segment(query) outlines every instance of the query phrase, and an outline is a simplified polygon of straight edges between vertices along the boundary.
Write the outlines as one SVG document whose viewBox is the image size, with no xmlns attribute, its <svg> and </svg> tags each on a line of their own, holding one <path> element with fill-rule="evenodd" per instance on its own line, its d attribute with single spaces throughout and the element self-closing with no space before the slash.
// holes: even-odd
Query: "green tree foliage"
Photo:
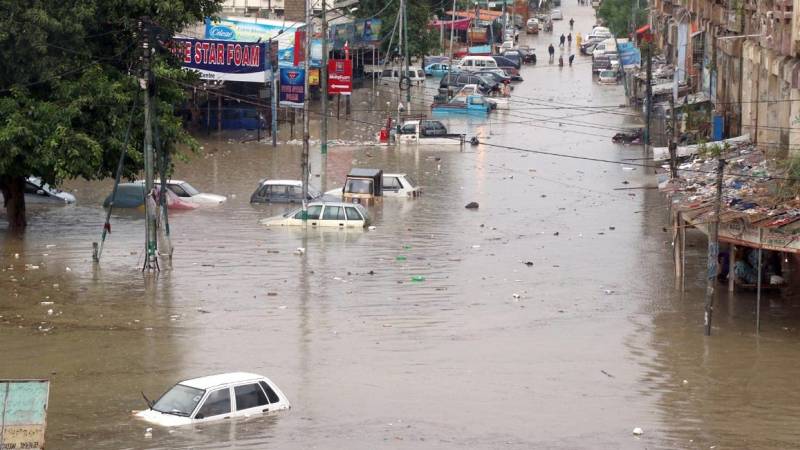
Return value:
<svg viewBox="0 0 800 450">
<path fill-rule="evenodd" d="M 437 1 L 431 2 L 422 0 L 407 0 L 408 37 L 409 55 L 424 56 L 439 48 L 439 31 L 431 30 L 428 26 L 434 13 L 440 12 L 443 2 Z M 387 0 L 360 0 L 359 5 L 358 16 L 363 18 L 376 16 L 382 20 L 382 38 L 385 37 L 382 44 L 382 50 L 387 51 L 389 40 L 399 10 L 400 0 L 393 0 L 387 7 Z M 398 38 L 396 34 L 391 52 L 396 55 Z"/>
<path fill-rule="evenodd" d="M 34 175 L 53 185 L 71 178 L 101 179 L 112 175 L 124 146 L 124 136 L 134 99 L 141 105 L 142 92 L 136 79 L 140 76 L 139 17 L 148 16 L 158 26 L 161 41 L 187 25 L 199 21 L 218 10 L 218 0 L 88 0 L 77 2 L 50 0 L 0 0 L 0 46 L 3 63 L 0 67 L 0 189 L 5 199 L 6 214 L 10 230 L 20 230 L 26 226 L 24 197 L 22 191 L 25 177 Z M 169 79 L 188 80 L 190 75 L 179 69 L 175 60 L 162 51 L 154 59 L 154 71 L 157 76 L 157 119 L 164 147 L 172 151 L 178 143 L 196 146 L 173 113 L 173 107 L 183 101 L 183 87 Z M 140 170 L 142 161 L 143 115 L 140 105 L 133 118 L 133 130 L 127 150 L 126 176 L 131 176 Z"/>
<path fill-rule="evenodd" d="M 597 12 L 597 16 L 603 20 L 606 25 L 615 36 L 620 37 L 627 36 L 631 31 L 631 20 L 634 19 L 633 25 L 636 29 L 647 22 L 647 11 L 643 8 L 636 7 L 644 2 L 640 2 L 640 0 L 604 0 Z"/>
</svg>

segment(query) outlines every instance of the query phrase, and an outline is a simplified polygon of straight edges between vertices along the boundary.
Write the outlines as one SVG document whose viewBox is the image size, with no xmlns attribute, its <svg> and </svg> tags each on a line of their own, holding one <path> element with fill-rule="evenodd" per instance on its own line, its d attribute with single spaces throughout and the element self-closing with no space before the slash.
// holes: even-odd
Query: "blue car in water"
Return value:
<svg viewBox="0 0 800 450">
<path fill-rule="evenodd" d="M 439 78 L 444 77 L 451 70 L 447 62 L 438 62 L 427 65 L 424 69 L 425 75 L 434 77 Z M 451 71 L 456 72 L 455 67 Z"/>
</svg>

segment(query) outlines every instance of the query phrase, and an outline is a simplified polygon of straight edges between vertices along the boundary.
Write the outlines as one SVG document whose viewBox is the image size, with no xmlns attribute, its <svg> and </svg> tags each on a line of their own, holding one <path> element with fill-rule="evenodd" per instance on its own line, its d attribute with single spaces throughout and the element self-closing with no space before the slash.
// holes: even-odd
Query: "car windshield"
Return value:
<svg viewBox="0 0 800 450">
<path fill-rule="evenodd" d="M 183 183 L 179 184 L 184 190 L 185 192 L 191 196 L 195 196 L 200 194 L 200 192 L 188 183 Z"/>
<path fill-rule="evenodd" d="M 152 409 L 164 413 L 187 417 L 193 412 L 198 403 L 202 398 L 205 391 L 201 389 L 194 388 L 178 384 L 167 392 L 153 405 Z"/>
</svg>

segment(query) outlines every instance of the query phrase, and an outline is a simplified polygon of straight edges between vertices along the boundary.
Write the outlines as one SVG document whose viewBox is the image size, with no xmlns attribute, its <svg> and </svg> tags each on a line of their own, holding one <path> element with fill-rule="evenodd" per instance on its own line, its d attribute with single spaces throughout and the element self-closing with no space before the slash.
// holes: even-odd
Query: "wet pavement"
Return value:
<svg viewBox="0 0 800 450">
<path fill-rule="evenodd" d="M 154 277 L 141 274 L 144 222 L 139 211 L 116 212 L 100 265 L 91 262 L 91 243 L 99 239 L 105 212 L 100 206 L 112 183 L 70 182 L 79 204 L 61 208 L 29 207 L 29 229 L 23 241 L 0 234 L 0 378 L 51 378 L 47 438 L 49 448 L 356 448 L 790 448 L 798 442 L 800 359 L 797 309 L 791 300 L 766 296 L 761 337 L 755 337 L 753 295 L 721 296 L 711 339 L 701 336 L 705 238 L 689 232 L 687 293 L 676 291 L 665 200 L 655 189 L 613 190 L 622 187 L 653 186 L 655 178 L 642 167 L 543 155 L 535 151 L 618 161 L 644 157 L 642 148 L 613 145 L 609 139 L 617 130 L 640 123 L 634 110 L 616 107 L 625 100 L 621 86 L 600 86 L 591 80 L 589 57 L 577 56 L 574 68 L 544 65 L 549 34 L 521 38 L 537 48 L 540 64 L 523 68 L 524 82 L 516 85 L 510 111 L 493 113 L 488 121 L 447 119 L 449 129 L 479 136 L 484 145 L 433 149 L 389 149 L 355 144 L 370 141 L 396 99 L 387 87 L 374 97 L 365 87 L 354 98 L 352 119 L 330 126 L 341 143 L 331 147 L 324 178 L 317 144 L 312 149 L 313 185 L 339 186 L 350 167 L 373 167 L 409 173 L 426 191 L 418 200 L 388 199 L 372 209 L 375 231 L 264 229 L 257 222 L 288 207 L 248 204 L 259 178 L 299 178 L 300 144 L 283 136 L 280 148 L 226 137 L 203 140 L 204 153 L 177 167 L 176 176 L 206 191 L 230 196 L 226 205 L 171 215 L 175 252 L 171 267 Z M 180 379 L 240 369 L 265 374 L 278 384 L 293 404 L 292 411 L 274 416 L 169 430 L 157 428 L 145 439 L 145 424 L 131 418 L 131 411 L 145 407 L 139 391 L 155 397 Z M 566 21 L 555 24 L 554 42 L 575 16 L 576 30 L 586 35 L 593 20 L 591 7 L 564 6 Z M 415 89 L 412 109 L 426 108 L 437 85 Z M 478 211 L 463 208 L 471 200 L 480 203 Z M 642 437 L 632 436 L 634 426 L 645 429 Z"/>
</svg>

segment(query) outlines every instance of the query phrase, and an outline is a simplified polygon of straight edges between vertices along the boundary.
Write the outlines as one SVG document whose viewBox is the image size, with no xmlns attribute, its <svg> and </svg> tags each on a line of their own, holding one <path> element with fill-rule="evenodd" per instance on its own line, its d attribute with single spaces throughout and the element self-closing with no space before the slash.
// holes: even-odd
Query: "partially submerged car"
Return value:
<svg viewBox="0 0 800 450">
<path fill-rule="evenodd" d="M 250 203 L 297 203 L 302 202 L 303 196 L 303 186 L 301 180 L 269 180 L 265 178 L 260 180 L 256 189 L 251 196 Z M 321 195 L 317 190 L 313 189 L 309 186 L 306 200 L 311 201 L 320 197 Z"/>
<path fill-rule="evenodd" d="M 598 82 L 602 84 L 617 84 L 618 80 L 618 71 L 614 70 L 603 70 L 599 72 Z"/>
<path fill-rule="evenodd" d="M 260 224 L 270 227 L 281 226 L 300 226 L 349 228 L 363 228 L 368 226 L 370 221 L 368 213 L 362 205 L 342 202 L 313 202 L 308 204 L 305 213 L 301 207 L 281 215 L 260 220 Z M 305 221 L 302 215 L 306 214 Z"/>
<path fill-rule="evenodd" d="M 120 183 L 117 188 L 116 195 L 113 200 L 113 206 L 117 208 L 136 208 L 143 207 L 145 202 L 145 185 L 142 181 L 132 183 Z M 180 197 L 168 188 L 165 193 L 168 210 L 190 210 L 198 208 L 199 204 L 188 199 Z M 103 205 L 105 207 L 111 206 L 113 194 L 113 190 L 105 199 Z M 154 188 L 156 195 L 160 195 L 160 188 L 156 185 Z"/>
<path fill-rule="evenodd" d="M 30 176 L 25 179 L 24 193 L 25 201 L 31 203 L 71 204 L 76 202 L 76 198 L 73 194 L 62 191 L 50 186 L 38 177 Z M 0 193 L 0 199 L 4 199 L 2 193 Z"/>
<path fill-rule="evenodd" d="M 145 397 L 149 408 L 135 414 L 136 417 L 157 425 L 171 427 L 231 418 L 258 415 L 291 408 L 289 401 L 280 389 L 270 380 L 263 376 L 251 373 L 235 372 L 196 378 L 179 382 L 164 394 L 155 402 L 151 402 Z"/>
<path fill-rule="evenodd" d="M 177 196 L 201 205 L 218 205 L 223 203 L 228 199 L 224 196 L 215 194 L 201 192 L 186 181 L 169 179 L 166 180 L 167 188 Z M 154 187 L 160 187 L 160 180 L 154 180 Z M 142 180 L 135 182 L 144 185 L 144 181 Z"/>
</svg>

